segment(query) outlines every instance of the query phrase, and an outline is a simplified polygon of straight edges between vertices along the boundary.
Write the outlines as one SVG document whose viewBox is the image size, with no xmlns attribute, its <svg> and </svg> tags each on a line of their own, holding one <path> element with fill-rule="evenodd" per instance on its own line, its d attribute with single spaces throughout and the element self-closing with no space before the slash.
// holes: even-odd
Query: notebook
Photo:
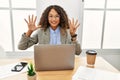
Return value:
<svg viewBox="0 0 120 80">
<path fill-rule="evenodd" d="M 40 45 L 35 45 L 34 48 L 34 57 L 35 69 L 36 71 L 47 70 L 69 70 L 74 68 L 75 52 L 75 45 L 73 44 L 68 44 L 54 45 L 44 44 L 46 45 L 38 44 Z"/>
</svg>

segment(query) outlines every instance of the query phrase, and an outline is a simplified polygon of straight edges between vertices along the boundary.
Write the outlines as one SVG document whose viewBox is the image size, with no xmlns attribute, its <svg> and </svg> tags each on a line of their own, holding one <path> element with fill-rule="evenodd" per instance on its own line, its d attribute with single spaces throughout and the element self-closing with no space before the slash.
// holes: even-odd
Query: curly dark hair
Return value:
<svg viewBox="0 0 120 80">
<path fill-rule="evenodd" d="M 46 30 L 50 25 L 48 21 L 48 15 L 51 9 L 54 9 L 60 16 L 60 23 L 59 24 L 61 28 L 68 29 L 69 27 L 68 21 L 68 17 L 64 9 L 61 7 L 57 5 L 52 5 L 48 7 L 47 7 L 42 14 L 41 18 L 40 19 L 40 23 L 39 21 L 38 25 L 41 25 L 42 28 Z"/>
</svg>

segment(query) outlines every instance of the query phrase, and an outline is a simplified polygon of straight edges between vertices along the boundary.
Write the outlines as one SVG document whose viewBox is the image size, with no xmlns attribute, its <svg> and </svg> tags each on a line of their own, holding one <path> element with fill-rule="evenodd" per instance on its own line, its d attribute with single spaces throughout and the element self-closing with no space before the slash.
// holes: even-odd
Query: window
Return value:
<svg viewBox="0 0 120 80">
<path fill-rule="evenodd" d="M 0 22 L 0 36 L 1 36 L 0 40 L 0 44 L 4 49 L 4 50 L 8 51 L 12 51 L 12 42 L 11 29 L 10 17 L 10 13 L 9 10 L 0 10 L 0 19 L 1 17 Z"/>
<path fill-rule="evenodd" d="M 93 48 L 100 49 L 101 47 L 101 43 L 100 45 L 101 41 L 102 30 L 103 16 L 103 11 L 86 11 L 88 10 L 84 11 L 84 19 L 83 23 L 84 21 L 83 26 L 83 33 L 82 42 L 83 40 L 82 46 L 84 49 Z"/>
<path fill-rule="evenodd" d="M 83 29 L 82 44 L 82 48 L 85 49 L 89 49 L 87 48 L 94 49 L 120 49 L 120 37 L 117 35 L 120 35 L 120 21 L 119 23 L 120 19 L 120 0 L 85 0 L 84 5 L 84 10 L 83 25 Z"/>
<path fill-rule="evenodd" d="M 4 49 L 6 51 L 18 51 L 17 47 L 18 43 L 19 39 L 20 41 L 20 36 L 23 35 L 21 34 L 27 31 L 27 26 L 24 20 L 24 18 L 28 18 L 28 15 L 32 15 L 32 14 L 36 15 L 36 1 L 34 0 L 0 0 L 0 15 L 1 21 L 0 19 L 1 24 L 0 22 L 1 27 L 0 32 L 1 39 L 0 40 L 0 44 Z M 32 49 L 27 49 L 30 50 Z"/>
<path fill-rule="evenodd" d="M 105 26 L 105 31 L 103 43 L 103 48 L 106 49 L 116 49 L 120 48 L 120 35 L 119 37 L 120 33 L 120 21 L 119 23 L 120 19 L 120 11 L 107 11 L 106 14 L 106 19 L 105 23 L 106 21 Z"/>
<path fill-rule="evenodd" d="M 104 8 L 105 0 L 85 0 L 84 8 Z"/>
<path fill-rule="evenodd" d="M 9 0 L 0 0 L 0 7 L 5 8 L 9 8 Z"/>
<path fill-rule="evenodd" d="M 109 8 L 120 9 L 120 0 L 107 0 L 107 8 Z"/>
<path fill-rule="evenodd" d="M 12 4 L 12 7 L 15 8 L 36 8 L 36 1 L 34 0 L 11 0 Z"/>
</svg>

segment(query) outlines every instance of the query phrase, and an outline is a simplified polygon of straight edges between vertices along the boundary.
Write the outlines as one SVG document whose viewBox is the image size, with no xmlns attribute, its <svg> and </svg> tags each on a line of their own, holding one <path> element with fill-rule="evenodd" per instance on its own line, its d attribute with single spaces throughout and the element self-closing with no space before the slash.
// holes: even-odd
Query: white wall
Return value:
<svg viewBox="0 0 120 80">
<path fill-rule="evenodd" d="M 39 22 L 39 19 L 41 15 L 47 6 L 48 7 L 50 5 L 59 5 L 64 8 L 64 9 L 68 15 L 68 16 L 70 19 L 73 18 L 78 19 L 80 23 L 80 26 L 77 32 L 78 34 L 78 41 L 81 42 L 82 34 L 83 19 L 83 5 L 82 0 L 37 0 L 37 22 Z"/>
</svg>

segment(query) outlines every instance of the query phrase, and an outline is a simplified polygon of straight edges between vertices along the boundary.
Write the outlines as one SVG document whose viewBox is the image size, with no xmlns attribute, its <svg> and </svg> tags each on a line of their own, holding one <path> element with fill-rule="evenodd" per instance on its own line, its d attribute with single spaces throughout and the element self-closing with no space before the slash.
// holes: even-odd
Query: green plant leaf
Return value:
<svg viewBox="0 0 120 80">
<path fill-rule="evenodd" d="M 29 76 L 32 76 L 36 74 L 34 70 L 33 64 L 31 62 L 28 66 L 28 71 L 27 71 Z"/>
</svg>

